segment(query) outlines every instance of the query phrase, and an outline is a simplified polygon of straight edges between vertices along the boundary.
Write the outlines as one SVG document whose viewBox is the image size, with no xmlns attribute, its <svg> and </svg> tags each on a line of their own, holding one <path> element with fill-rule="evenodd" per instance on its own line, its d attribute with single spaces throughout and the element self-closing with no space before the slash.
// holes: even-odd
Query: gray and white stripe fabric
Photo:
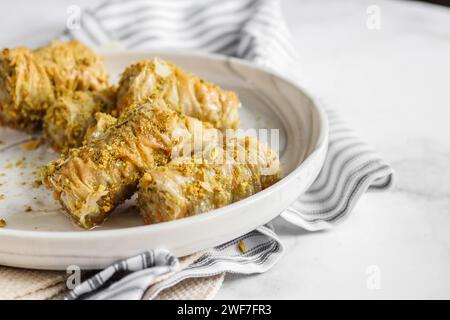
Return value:
<svg viewBox="0 0 450 320">
<path fill-rule="evenodd" d="M 73 288 L 66 297 L 66 300 L 84 299 L 89 300 L 111 300 L 115 299 L 122 300 L 153 299 L 163 290 L 173 286 L 188 278 L 215 276 L 226 272 L 244 274 L 262 273 L 268 270 L 277 262 L 284 251 L 283 244 L 274 232 L 272 226 L 268 224 L 234 240 L 211 249 L 206 250 L 200 257 L 186 268 L 179 271 L 179 261 L 165 249 L 155 249 L 127 259 L 119 261 L 100 272 Z"/>
<path fill-rule="evenodd" d="M 165 280 L 151 286 L 145 295 L 145 299 L 153 299 L 163 290 L 173 286 L 183 280 L 188 278 L 212 276 L 224 273 L 248 274 L 263 273 L 270 269 L 279 259 L 284 251 L 284 247 L 281 241 L 274 232 L 271 225 L 266 225 L 237 239 L 211 249 L 210 249 L 196 261 L 187 268 L 182 270 Z M 239 244 L 241 241 L 243 243 L 244 251 Z"/>
<path fill-rule="evenodd" d="M 177 271 L 179 266 L 178 259 L 165 249 L 154 250 L 123 260 L 117 262 L 78 285 L 66 296 L 66 300 L 84 299 L 95 300 L 109 300 L 113 299 L 120 300 L 136 300 L 141 299 L 148 287 L 153 284 L 156 278 L 165 274 Z"/>
<path fill-rule="evenodd" d="M 192 50 L 224 54 L 248 60 L 271 69 L 294 81 L 301 82 L 296 66 L 297 56 L 290 40 L 290 34 L 283 20 L 279 2 L 275 0 L 205 0 L 201 1 L 185 0 L 138 0 L 122 1 L 117 0 L 105 2 L 96 8 L 84 11 L 79 23 L 66 31 L 64 37 L 77 39 L 93 47 L 119 46 L 125 49 L 165 49 Z M 368 189 L 379 190 L 387 189 L 392 183 L 393 171 L 369 146 L 358 138 L 339 118 L 335 110 L 327 110 L 330 127 L 328 152 L 324 167 L 313 185 L 289 208 L 280 215 L 289 222 L 311 231 L 329 228 L 348 216 L 357 201 Z M 247 255 L 234 252 L 227 256 L 228 250 L 221 251 L 217 248 L 211 249 L 210 253 L 196 264 L 161 283 L 159 289 L 155 289 L 148 297 L 154 297 L 158 291 L 187 277 L 210 275 L 223 271 L 242 273 L 263 272 L 273 265 L 283 251 L 283 247 L 273 231 L 269 228 L 264 227 L 244 237 L 254 245 L 259 255 L 254 256 L 251 250 Z"/>
<path fill-rule="evenodd" d="M 305 194 L 301 195 L 298 200 L 281 214 L 284 219 L 307 230 L 312 231 L 327 229 L 334 225 L 349 214 L 356 203 L 367 190 L 381 190 L 388 189 L 393 183 L 393 170 L 386 162 L 382 160 L 370 146 L 359 138 L 333 110 L 326 109 L 329 121 L 329 142 L 327 154 L 324 165 L 317 179 Z"/>
</svg>

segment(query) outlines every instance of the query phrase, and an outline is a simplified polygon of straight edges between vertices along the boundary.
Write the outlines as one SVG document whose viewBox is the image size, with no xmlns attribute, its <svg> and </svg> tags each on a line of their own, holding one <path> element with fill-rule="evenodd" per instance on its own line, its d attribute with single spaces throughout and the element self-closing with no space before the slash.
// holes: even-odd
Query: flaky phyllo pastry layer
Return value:
<svg viewBox="0 0 450 320">
<path fill-rule="evenodd" d="M 117 106 L 119 113 L 134 103 L 144 102 L 148 99 L 157 96 L 165 101 L 169 107 L 183 114 L 209 122 L 215 127 L 220 129 L 237 128 L 239 121 L 239 116 L 238 112 L 241 104 L 237 96 L 234 92 L 224 90 L 213 84 L 205 81 L 192 74 L 187 73 L 174 65 L 159 58 L 151 60 L 146 60 L 140 61 L 126 68 L 122 75 L 119 85 L 119 89 L 117 95 Z"/>
<path fill-rule="evenodd" d="M 270 186 L 279 179 L 280 167 L 278 156 L 267 146 L 250 137 L 240 139 L 234 138 L 225 141 L 224 145 L 217 145 L 213 143 L 191 157 L 177 157 L 166 165 L 148 170 L 140 181 L 138 202 L 142 216 L 147 224 L 155 223 L 179 219 L 216 209 L 248 197 Z"/>
<path fill-rule="evenodd" d="M 115 97 L 116 87 L 109 87 L 105 89 L 97 91 L 77 91 L 58 98 L 47 110 L 44 119 L 44 133 L 47 140 L 54 149 L 58 151 L 67 151 L 71 148 L 80 147 L 89 128 L 97 126 L 96 114 L 101 113 L 107 115 L 114 112 L 115 108 Z"/>
<path fill-rule="evenodd" d="M 241 103 L 236 94 L 201 79 L 160 58 L 139 61 L 127 67 L 122 74 L 118 86 L 110 84 L 103 59 L 89 48 L 76 41 L 65 42 L 55 41 L 46 46 L 33 51 L 26 48 L 4 49 L 0 55 L 0 124 L 33 133 L 42 128 L 46 140 L 56 151 L 63 152 L 60 158 L 48 164 L 42 171 L 42 182 L 51 190 L 69 217 L 83 228 L 89 229 L 102 223 L 116 207 L 138 192 L 138 206 L 146 224 L 173 220 L 206 212 L 243 199 L 270 186 L 280 178 L 280 166 L 277 154 L 267 146 L 250 137 L 239 138 L 229 137 L 225 132 L 238 128 Z"/>
<path fill-rule="evenodd" d="M 40 128 L 47 109 L 60 97 L 70 94 L 76 91 L 95 91 L 105 89 L 108 84 L 108 76 L 103 60 L 89 48 L 76 41 L 67 42 L 55 41 L 46 46 L 33 51 L 26 48 L 4 49 L 0 55 L 0 123 L 7 126 L 28 131 L 33 131 Z"/>
<path fill-rule="evenodd" d="M 138 181 L 146 170 L 164 165 L 173 157 L 182 156 L 186 149 L 189 154 L 206 143 L 200 140 L 210 141 L 221 139 L 220 130 L 204 130 L 210 128 L 195 118 L 183 116 L 168 108 L 163 99 L 153 102 L 131 108 L 119 117 L 116 124 L 109 128 L 98 138 L 79 148 L 72 149 L 57 160 L 48 165 L 44 175 L 44 183 L 54 191 L 56 196 L 69 214 L 83 227 L 89 228 L 101 223 L 108 214 L 119 204 L 133 195 L 137 189 Z M 194 141 L 193 137 L 199 138 L 200 142 Z"/>
</svg>

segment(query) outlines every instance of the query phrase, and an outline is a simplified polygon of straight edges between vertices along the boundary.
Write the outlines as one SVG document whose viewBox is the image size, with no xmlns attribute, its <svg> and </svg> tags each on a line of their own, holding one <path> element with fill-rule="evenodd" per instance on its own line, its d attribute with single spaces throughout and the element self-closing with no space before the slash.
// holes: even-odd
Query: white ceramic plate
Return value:
<svg viewBox="0 0 450 320">
<path fill-rule="evenodd" d="M 73 224 L 61 212 L 51 193 L 44 187 L 36 188 L 31 185 L 36 178 L 32 173 L 37 167 L 57 156 L 46 144 L 33 151 L 22 151 L 21 144 L 29 136 L 11 129 L 0 128 L 0 173 L 0 193 L 5 196 L 0 202 L 0 218 L 7 220 L 7 226 L 0 229 L 0 265 L 42 269 L 65 269 L 70 265 L 77 265 L 83 268 L 102 268 L 118 259 L 140 253 L 151 248 L 167 248 L 179 257 L 234 239 L 273 219 L 294 201 L 313 182 L 322 166 L 326 152 L 328 131 L 326 119 L 322 110 L 297 86 L 268 71 L 239 60 L 215 55 L 156 52 L 127 52 L 104 54 L 108 68 L 116 82 L 124 67 L 140 59 L 152 57 L 156 55 L 169 60 L 206 79 L 238 93 L 243 104 L 241 115 L 242 128 L 279 128 L 279 146 L 284 178 L 273 186 L 244 200 L 214 211 L 172 222 L 144 226 L 136 210 L 118 210 L 103 226 L 91 231 L 84 231 Z"/>
</svg>

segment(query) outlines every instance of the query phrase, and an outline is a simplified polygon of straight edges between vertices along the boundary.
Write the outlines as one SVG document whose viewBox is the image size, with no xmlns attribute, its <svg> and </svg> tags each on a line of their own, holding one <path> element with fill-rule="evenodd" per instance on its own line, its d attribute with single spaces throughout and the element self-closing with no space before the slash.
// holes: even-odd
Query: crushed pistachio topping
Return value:
<svg viewBox="0 0 450 320">
<path fill-rule="evenodd" d="M 42 143 L 42 140 L 40 139 L 32 139 L 22 144 L 21 147 L 23 150 L 30 151 L 37 149 Z"/>
<path fill-rule="evenodd" d="M 246 253 L 247 250 L 245 244 L 243 240 L 240 240 L 238 244 L 238 246 L 239 250 L 243 253 Z"/>
<path fill-rule="evenodd" d="M 33 50 L 21 47 L 13 49 L 4 49 L 0 53 L 0 124 L 29 132 L 33 132 L 42 128 L 43 119 L 47 110 L 59 97 L 64 96 L 78 90 L 85 91 L 98 91 L 108 86 L 108 74 L 103 60 L 89 48 L 76 41 L 65 42 L 61 41 L 53 41 L 47 46 Z"/>
<path fill-rule="evenodd" d="M 95 126 L 98 121 L 95 115 L 99 112 L 111 113 L 115 107 L 115 93 L 116 87 L 113 86 L 101 91 L 78 91 L 58 98 L 53 105 L 49 107 L 44 118 L 44 133 L 47 140 L 55 150 L 65 152 L 72 148 L 81 146 L 90 127 Z"/>
<path fill-rule="evenodd" d="M 25 168 L 25 164 L 24 159 L 20 159 L 16 161 L 15 166 L 19 168 L 23 169 Z"/>
<path fill-rule="evenodd" d="M 260 143 L 249 143 L 247 138 L 229 140 L 223 147 L 213 147 L 191 157 L 176 159 L 170 162 L 164 167 L 159 167 L 149 170 L 140 181 L 140 187 L 138 200 L 145 223 L 156 223 L 178 219 L 216 209 L 237 201 L 241 200 L 258 192 L 279 180 L 279 160 L 275 153 L 268 147 Z M 265 161 L 259 163 L 239 162 L 239 154 L 243 153 L 247 158 L 257 147 L 265 152 L 264 157 Z M 277 169 L 269 175 L 262 173 L 266 167 L 273 167 Z M 227 162 L 223 162 L 227 156 L 231 159 Z M 230 144 L 235 148 L 227 148 Z M 199 162 L 198 159 L 204 160 Z"/>
<path fill-rule="evenodd" d="M 43 170 L 43 183 L 52 189 L 63 206 L 80 225 L 86 228 L 90 228 L 102 222 L 115 207 L 131 196 L 136 191 L 139 180 L 146 170 L 165 165 L 170 160 L 172 149 L 178 145 L 178 138 L 172 135 L 175 130 L 183 133 L 186 138 L 192 136 L 184 118 L 168 108 L 161 99 L 152 103 L 130 108 L 117 119 L 117 123 L 110 127 L 99 137 L 78 148 L 71 149 L 57 160 L 50 163 Z"/>
<path fill-rule="evenodd" d="M 239 121 L 238 109 L 242 106 L 237 96 L 234 92 L 224 90 L 216 85 L 205 81 L 192 74 L 185 72 L 173 64 L 157 57 L 151 60 L 142 60 L 128 67 L 123 73 L 119 85 L 117 96 L 117 107 L 120 113 L 134 103 L 144 103 L 157 97 L 163 99 L 172 110 L 210 123 L 215 127 L 220 129 L 237 128 Z"/>
</svg>

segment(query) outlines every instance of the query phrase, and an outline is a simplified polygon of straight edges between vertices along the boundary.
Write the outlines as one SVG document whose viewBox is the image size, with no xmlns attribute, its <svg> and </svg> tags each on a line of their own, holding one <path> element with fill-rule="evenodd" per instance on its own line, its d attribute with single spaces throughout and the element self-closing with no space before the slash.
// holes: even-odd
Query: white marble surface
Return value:
<svg viewBox="0 0 450 320">
<path fill-rule="evenodd" d="M 363 197 L 348 220 L 330 232 L 308 233 L 278 221 L 277 229 L 286 245 L 287 253 L 274 269 L 262 275 L 244 277 L 228 276 L 217 297 L 221 299 L 306 298 L 450 298 L 450 156 L 450 9 L 442 7 L 406 1 L 324 0 L 283 0 L 283 8 L 301 59 L 301 70 L 304 86 L 308 88 L 327 105 L 337 108 L 352 126 L 393 165 L 397 175 L 396 187 L 390 192 L 368 194 Z M 34 46 L 54 37 L 65 24 L 67 6 L 74 3 L 82 6 L 99 1 L 54 0 L 36 1 L 15 0 L 0 2 L 0 47 L 20 45 Z M 367 7 L 377 5 L 381 14 L 381 29 L 370 29 L 366 27 Z"/>
</svg>

